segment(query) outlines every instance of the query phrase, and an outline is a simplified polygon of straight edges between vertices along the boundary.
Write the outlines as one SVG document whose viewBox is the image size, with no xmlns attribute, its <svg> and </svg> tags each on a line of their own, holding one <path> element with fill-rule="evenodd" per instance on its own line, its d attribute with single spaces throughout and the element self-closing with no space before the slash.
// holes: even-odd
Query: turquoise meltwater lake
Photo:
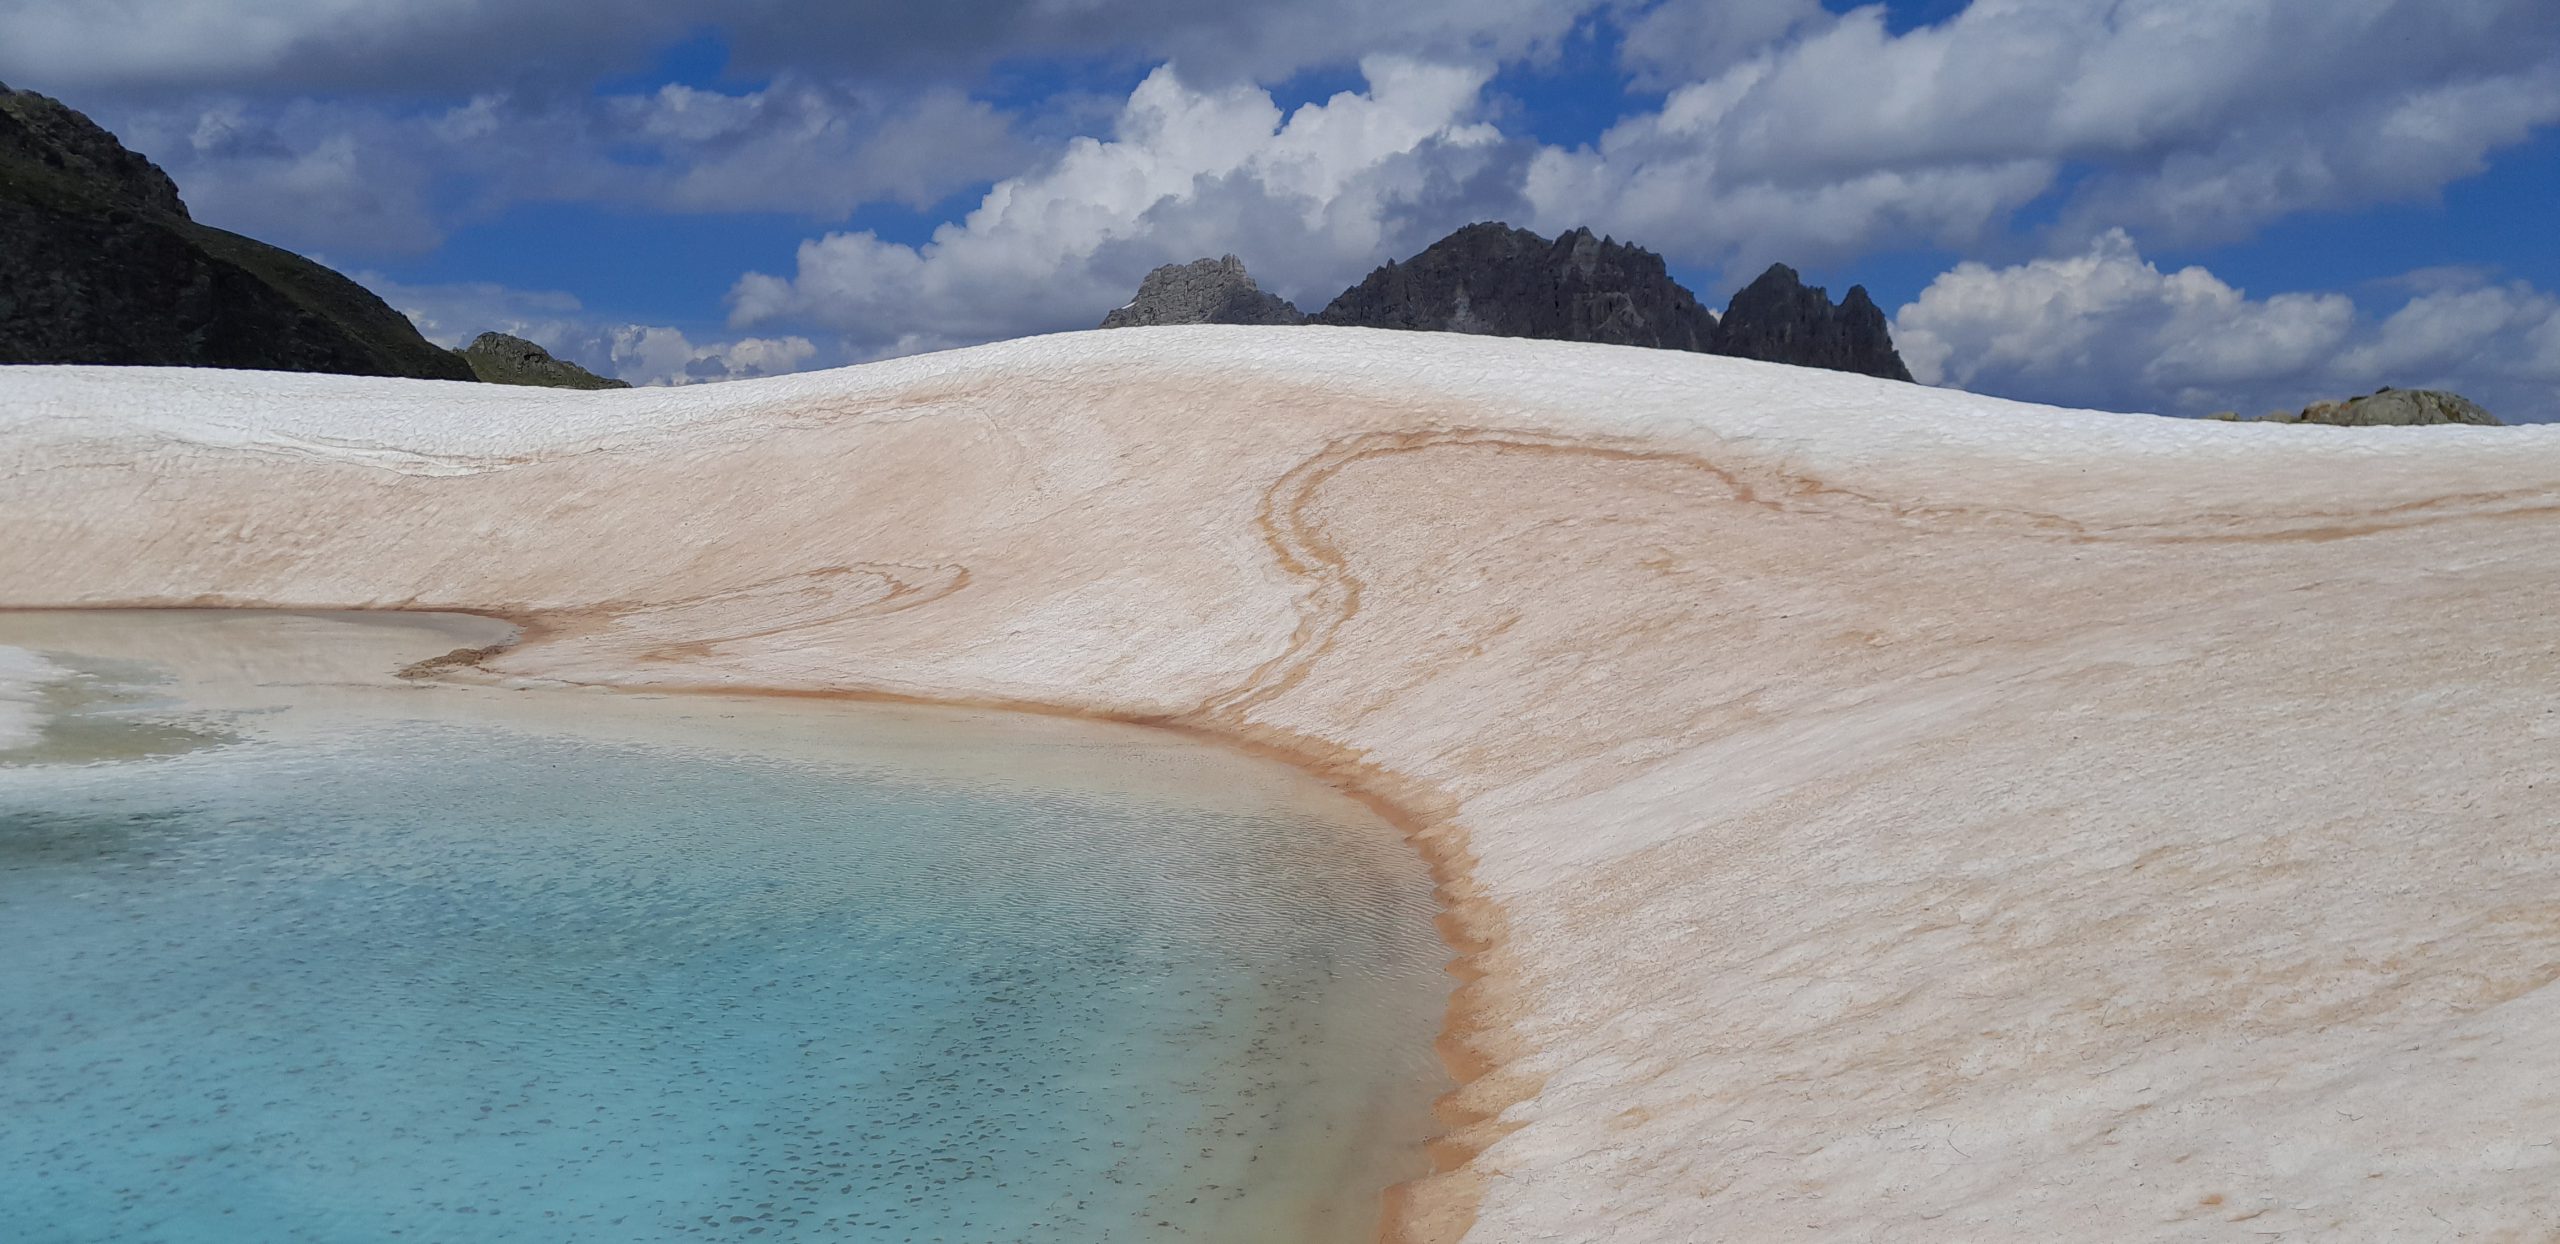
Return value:
<svg viewBox="0 0 2560 1244">
<path fill-rule="evenodd" d="M 477 620 L 206 613 L 0 615 L 0 722 L 0 964 L 0 1239 L 20 1244 L 422 1241 L 1354 1241 L 1374 1238 L 1382 1189 L 1421 1173 L 1432 1099 L 1447 1087 L 1431 1046 L 1449 991 L 1426 870 L 1391 828 L 1301 773 L 1159 732 L 1001 715 L 730 698 L 397 683 L 388 670 L 485 637 Z"/>
</svg>

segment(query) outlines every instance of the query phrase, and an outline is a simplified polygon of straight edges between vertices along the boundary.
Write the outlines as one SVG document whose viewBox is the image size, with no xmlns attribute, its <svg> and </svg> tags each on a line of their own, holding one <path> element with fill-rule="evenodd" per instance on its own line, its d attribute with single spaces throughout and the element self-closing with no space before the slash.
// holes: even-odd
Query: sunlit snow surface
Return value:
<svg viewBox="0 0 2560 1244">
<path fill-rule="evenodd" d="M 434 721 L 361 714 L 332 729 L 230 738 L 198 725 L 172 753 L 0 769 L 0 1227 L 8 1241 L 1138 1240 L 1366 1237 L 1382 1183 L 1404 1175 L 1437 1078 L 1429 1048 L 1445 992 L 1423 869 L 1383 826 L 1289 809 L 1206 808 L 900 770 L 856 753 L 832 765 L 679 742 L 587 738 L 469 720 L 443 707 Z M 168 722 L 131 718 L 147 738 L 167 738 Z"/>
</svg>

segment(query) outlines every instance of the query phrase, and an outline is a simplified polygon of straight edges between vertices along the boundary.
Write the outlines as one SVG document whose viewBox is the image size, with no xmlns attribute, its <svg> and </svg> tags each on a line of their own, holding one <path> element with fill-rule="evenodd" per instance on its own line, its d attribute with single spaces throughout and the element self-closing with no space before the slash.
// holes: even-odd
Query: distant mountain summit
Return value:
<svg viewBox="0 0 2560 1244">
<path fill-rule="evenodd" d="M 1853 285 L 1839 304 L 1832 304 L 1823 288 L 1804 286 L 1797 271 L 1783 264 L 1775 264 L 1733 296 L 1720 323 L 1720 336 L 1714 352 L 1732 356 L 1858 373 L 1907 382 L 1913 378 L 1891 341 L 1887 320 L 1862 285 Z"/>
<path fill-rule="evenodd" d="M 2486 409 L 2459 394 L 2438 390 L 2408 390 L 2385 387 L 2372 394 L 2336 401 L 2317 401 L 2298 411 L 2279 410 L 2247 421 L 2232 411 L 2207 416 L 2215 420 L 2323 425 L 2345 427 L 2465 425 L 2505 426 Z"/>
<path fill-rule="evenodd" d="M 1717 340 L 1717 318 L 1671 277 L 1659 255 L 1578 229 L 1551 241 L 1536 233 L 1498 223 L 1479 223 L 1462 228 L 1401 264 L 1391 261 L 1335 299 L 1313 318 L 1316 323 L 1591 342 L 1709 352 Z"/>
<path fill-rule="evenodd" d="M 504 333 L 486 332 L 457 352 L 478 379 L 485 382 L 589 390 L 631 388 L 627 381 L 599 376 L 576 363 L 558 359 L 536 343 Z"/>
<path fill-rule="evenodd" d="M 1310 318 L 1255 285 L 1235 256 L 1155 269 L 1132 303 L 1106 316 L 1101 327 L 1185 323 L 1318 324 L 1589 342 L 1712 353 L 1908 380 L 1912 377 L 1892 344 L 1886 319 L 1861 286 L 1853 286 L 1839 305 L 1784 265 L 1775 265 L 1735 296 L 1721 320 L 1669 274 L 1661 256 L 1578 227 L 1553 240 L 1494 221 L 1463 227 L 1407 260 L 1386 262 Z"/>
<path fill-rule="evenodd" d="M 168 175 L 82 114 L 46 96 L 0 86 L 0 362 L 207 366 L 469 380 L 473 375 L 463 359 L 426 341 L 410 321 L 352 280 L 292 253 L 193 221 Z"/>
<path fill-rule="evenodd" d="M 1133 301 L 1107 314 L 1100 328 L 1206 323 L 1264 325 L 1302 323 L 1305 318 L 1289 301 L 1261 290 L 1238 257 L 1231 254 L 1215 260 L 1205 258 L 1188 264 L 1161 266 L 1147 275 Z"/>
</svg>

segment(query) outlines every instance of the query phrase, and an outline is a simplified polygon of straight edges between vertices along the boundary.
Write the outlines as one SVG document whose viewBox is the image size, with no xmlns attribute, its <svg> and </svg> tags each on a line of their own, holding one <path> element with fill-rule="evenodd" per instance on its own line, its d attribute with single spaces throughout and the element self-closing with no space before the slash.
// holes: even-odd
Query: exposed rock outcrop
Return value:
<svg viewBox="0 0 2560 1244">
<path fill-rule="evenodd" d="M 1691 292 L 1669 277 L 1663 260 L 1652 252 L 1576 229 L 1551 242 L 1537 233 L 1496 222 L 1466 226 L 1401 264 L 1391 261 L 1345 292 L 1314 317 L 1316 323 L 1591 342 L 1711 352 L 1717 340 L 1716 319 Z"/>
<path fill-rule="evenodd" d="M 1133 301 L 1107 314 L 1099 328 L 1202 323 L 1262 325 L 1301 324 L 1306 317 L 1285 299 L 1260 289 L 1239 258 L 1231 254 L 1215 260 L 1206 258 L 1187 264 L 1161 266 L 1147 275 Z"/>
<path fill-rule="evenodd" d="M 171 178 L 86 117 L 50 97 L 0 86 L 0 362 L 204 366 L 470 380 L 473 372 L 458 356 L 425 340 L 408 319 L 354 282 L 299 255 L 193 221 Z"/>
<path fill-rule="evenodd" d="M 1864 374 L 1908 382 L 1913 378 L 1891 342 L 1887 319 L 1862 286 L 1852 286 L 1839 304 L 1832 304 L 1823 288 L 1806 286 L 1796 271 L 1783 264 L 1775 264 L 1733 297 L 1721 322 L 1717 354 Z"/>
<path fill-rule="evenodd" d="M 589 390 L 631 388 L 627 381 L 599 376 L 576 363 L 558 359 L 536 343 L 504 333 L 486 332 L 457 352 L 482 382 Z"/>
<path fill-rule="evenodd" d="M 84 115 L 45 95 L 0 86 L 0 161 L 12 190 L 27 193 L 38 179 L 60 180 L 81 187 L 96 196 L 122 202 L 137 208 L 184 217 L 189 214 L 173 181 L 151 161 L 131 151 Z"/>
<path fill-rule="evenodd" d="M 1577 228 L 1550 242 L 1539 234 L 1495 222 L 1462 227 L 1409 260 L 1380 267 L 1313 317 L 1316 323 L 1596 342 L 1712 353 L 1908 380 L 1911 376 L 1892 344 L 1886 318 L 1861 287 L 1853 287 L 1839 305 L 1784 265 L 1776 265 L 1735 296 L 1721 320 L 1669 274 L 1660 255 Z"/>
<path fill-rule="evenodd" d="M 2308 424 L 2346 427 L 2447 425 L 2504 426 L 2483 407 L 2457 394 L 2435 390 L 2407 390 L 2385 387 L 2372 394 L 2338 401 L 2317 401 L 2298 411 L 2277 411 L 2245 421 L 2235 412 L 2222 412 L 2208 417 L 2216 420 Z"/>
</svg>

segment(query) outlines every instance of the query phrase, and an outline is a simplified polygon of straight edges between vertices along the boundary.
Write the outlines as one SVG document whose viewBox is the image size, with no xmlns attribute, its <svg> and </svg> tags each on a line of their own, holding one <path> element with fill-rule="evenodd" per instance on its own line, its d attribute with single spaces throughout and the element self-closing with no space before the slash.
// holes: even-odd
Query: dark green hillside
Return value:
<svg viewBox="0 0 2560 1244">
<path fill-rule="evenodd" d="M 405 317 L 347 277 L 287 251 L 193 221 L 168 176 L 84 116 L 47 96 L 0 87 L 0 362 L 203 366 L 472 380 L 472 370 L 460 357 L 425 340 Z"/>
</svg>

